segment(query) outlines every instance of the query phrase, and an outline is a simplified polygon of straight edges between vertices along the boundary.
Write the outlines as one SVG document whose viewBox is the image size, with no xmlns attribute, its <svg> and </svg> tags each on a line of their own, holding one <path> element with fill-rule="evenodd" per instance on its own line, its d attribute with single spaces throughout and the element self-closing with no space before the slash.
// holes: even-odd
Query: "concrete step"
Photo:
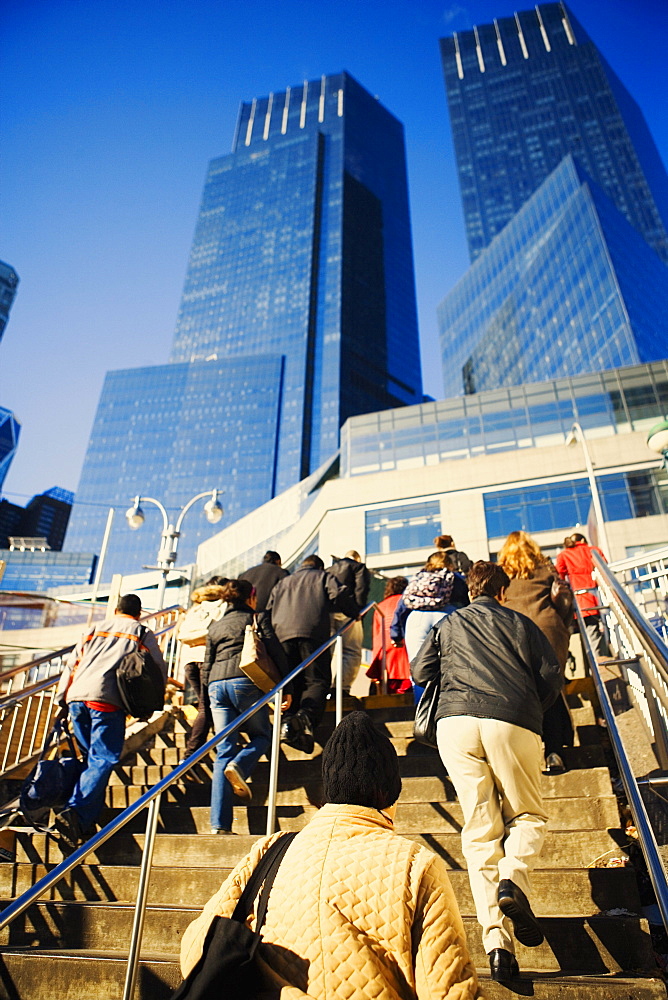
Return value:
<svg viewBox="0 0 668 1000">
<path fill-rule="evenodd" d="M 232 867 L 247 854 L 259 835 L 245 835 L 227 836 L 164 833 L 157 835 L 153 863 L 158 867 L 181 867 L 185 868 Z M 627 841 L 619 830 L 548 831 L 539 864 L 539 868 L 586 868 L 608 854 L 624 856 L 623 844 Z M 145 834 L 120 832 L 87 856 L 88 864 L 117 865 L 139 865 Z M 16 860 L 20 863 L 58 864 L 67 854 L 61 848 L 61 842 L 53 837 L 40 833 L 19 831 L 16 838 Z M 462 869 L 466 867 L 461 850 L 460 833 L 435 833 L 424 835 L 408 835 L 408 839 L 421 843 L 443 858 L 449 868 Z"/>
<path fill-rule="evenodd" d="M 559 775 L 543 777 L 543 794 L 546 799 L 583 797 L 590 798 L 611 794 L 611 784 L 608 770 L 604 768 L 595 768 L 588 770 L 575 770 Z M 441 767 L 438 775 L 407 776 L 402 779 L 402 790 L 400 802 L 439 801 L 455 799 L 454 789 L 444 771 Z M 297 805 L 315 804 L 322 801 L 322 784 L 318 768 L 309 767 L 310 777 L 302 784 L 295 784 L 290 779 L 293 770 L 284 768 L 285 773 L 279 770 L 281 785 L 278 794 L 278 804 Z M 165 794 L 166 801 L 186 805 L 207 805 L 210 800 L 210 780 L 207 776 L 206 780 L 188 780 L 171 787 Z M 106 803 L 112 808 L 124 808 L 135 801 L 151 786 L 145 785 L 110 785 L 107 790 Z M 268 789 L 266 778 L 268 769 L 260 764 L 256 769 L 250 782 L 253 790 L 253 803 L 266 804 Z"/>
<path fill-rule="evenodd" d="M 636 914 L 641 914 L 640 901 L 634 869 L 625 868 L 560 869 L 538 869 L 532 876 L 532 905 L 538 916 L 588 916 L 619 907 L 622 899 L 625 908 Z M 51 889 L 48 900 L 91 900 L 135 903 L 139 873 L 137 868 L 121 865 L 83 865 L 68 874 Z M 218 889 L 233 868 L 224 866 L 203 868 L 153 868 L 149 889 L 149 900 L 152 905 L 202 906 Z M 53 866 L 17 864 L 0 866 L 0 898 L 14 898 L 26 890 Z M 450 878 L 461 912 L 466 915 L 473 915 L 474 909 L 466 870 L 452 870 Z"/>
<path fill-rule="evenodd" d="M 610 795 L 593 798 L 553 798 L 547 801 L 548 830 L 574 830 L 619 827 L 619 816 L 616 797 Z M 398 803 L 395 826 L 398 834 L 419 833 L 458 832 L 462 830 L 463 818 L 460 804 L 456 801 L 446 801 L 441 790 L 441 801 Z M 209 806 L 164 805 L 161 809 L 159 825 L 162 831 L 172 833 L 209 833 Z M 235 805 L 233 828 L 236 833 L 250 833 L 259 836 L 266 830 L 267 810 L 264 805 Z M 277 828 L 283 830 L 300 830 L 311 820 L 317 811 L 317 806 L 306 804 L 291 805 L 281 804 L 276 809 Z M 128 829 L 141 830 L 145 829 L 145 818 L 140 815 L 128 824 Z M 107 822 L 120 811 L 109 810 L 102 819 Z"/>
<path fill-rule="evenodd" d="M 517 955 L 521 967 L 537 971 L 559 971 L 600 974 L 605 972 L 642 971 L 655 967 L 646 921 L 636 916 L 592 916 L 586 917 L 548 917 L 540 921 L 547 939 L 540 947 L 529 949 L 519 945 Z M 129 942 L 134 911 L 132 906 L 116 903 L 43 902 L 35 904 L 0 933 L 0 943 L 4 946 L 78 948 L 102 950 L 111 942 Z M 143 946 L 148 953 L 159 950 L 177 957 L 183 932 L 200 911 L 196 908 L 170 906 L 159 907 L 148 905 L 144 927 Z M 476 966 L 484 967 L 486 960 L 475 917 L 465 916 L 464 921 L 470 951 Z"/>
<path fill-rule="evenodd" d="M 91 1000 L 91 983 L 95 982 L 95 994 L 101 998 L 119 997 L 122 993 L 127 957 L 117 952 L 87 952 L 83 950 L 67 953 L 57 950 L 5 949 L 0 949 L 4 971 L 0 984 L 0 1000 L 51 1000 L 55 997 L 65 997 L 69 1000 Z M 660 979 L 612 975 L 564 976 L 547 973 L 532 974 L 524 972 L 512 989 L 489 980 L 486 966 L 480 969 L 481 984 L 487 1000 L 506 1000 L 512 994 L 534 997 L 538 1000 L 666 1000 L 665 984 Z M 144 955 L 139 967 L 136 1000 L 168 1000 L 181 979 L 177 963 L 162 955 Z M 48 976 L 44 975 L 44 967 L 48 968 Z"/>
</svg>

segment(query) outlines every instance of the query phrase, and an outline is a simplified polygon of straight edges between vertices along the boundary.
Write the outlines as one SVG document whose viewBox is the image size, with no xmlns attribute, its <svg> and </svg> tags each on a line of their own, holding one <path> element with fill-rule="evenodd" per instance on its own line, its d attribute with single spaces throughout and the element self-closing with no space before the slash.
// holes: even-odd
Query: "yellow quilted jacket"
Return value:
<svg viewBox="0 0 668 1000">
<path fill-rule="evenodd" d="M 263 931 L 265 970 L 275 986 L 281 985 L 280 1000 L 445 1000 L 466 1000 L 481 996 L 467 947 L 463 925 L 444 862 L 430 851 L 394 833 L 392 821 L 375 809 L 352 805 L 326 804 L 291 843 L 278 870 L 271 893 Z M 230 916 L 251 873 L 263 853 L 277 835 L 258 841 L 184 933 L 181 949 L 181 968 L 185 977 L 201 957 L 205 936 L 215 915 Z"/>
</svg>

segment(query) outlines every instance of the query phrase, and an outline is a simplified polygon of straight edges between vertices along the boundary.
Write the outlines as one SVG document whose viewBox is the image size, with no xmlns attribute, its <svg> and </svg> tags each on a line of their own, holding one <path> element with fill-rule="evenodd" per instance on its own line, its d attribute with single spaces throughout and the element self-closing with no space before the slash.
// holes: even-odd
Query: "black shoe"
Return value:
<svg viewBox="0 0 668 1000">
<path fill-rule="evenodd" d="M 55 817 L 55 827 L 60 837 L 70 845 L 75 847 L 83 843 L 86 838 L 78 815 L 73 808 L 66 808 Z"/>
<path fill-rule="evenodd" d="M 497 948 L 492 950 L 489 954 L 490 971 L 492 980 L 500 982 L 505 982 L 519 978 L 520 972 L 518 964 L 514 955 L 505 949 Z"/>
<path fill-rule="evenodd" d="M 527 947 L 536 947 L 543 943 L 544 935 L 531 909 L 528 899 L 522 891 L 512 880 L 506 879 L 500 881 L 498 892 L 498 904 L 503 913 L 512 921 L 516 938 Z"/>
<path fill-rule="evenodd" d="M 290 746 L 306 754 L 313 753 L 315 743 L 313 731 L 310 720 L 306 713 L 300 710 L 294 715 L 287 718 L 284 722 L 281 728 L 281 740 Z"/>
<path fill-rule="evenodd" d="M 563 760 L 559 754 L 555 753 L 550 753 L 546 758 L 546 773 L 549 775 L 565 774 L 566 768 Z"/>
</svg>

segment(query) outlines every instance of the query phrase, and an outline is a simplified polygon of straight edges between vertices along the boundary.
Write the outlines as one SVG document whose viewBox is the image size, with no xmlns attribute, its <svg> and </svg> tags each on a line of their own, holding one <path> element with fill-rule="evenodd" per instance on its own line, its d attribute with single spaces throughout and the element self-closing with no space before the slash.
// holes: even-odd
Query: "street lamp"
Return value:
<svg viewBox="0 0 668 1000">
<path fill-rule="evenodd" d="M 647 444 L 649 448 L 662 456 L 664 469 L 668 469 L 668 420 L 662 420 L 651 428 L 648 434 L 647 440 Z"/>
<path fill-rule="evenodd" d="M 610 560 L 610 552 L 601 502 L 594 471 L 588 447 L 582 427 L 578 422 L 574 422 L 565 441 L 567 447 L 579 440 L 582 445 L 596 519 L 599 536 L 598 541 L 606 559 Z"/>
<path fill-rule="evenodd" d="M 223 508 L 218 499 L 219 490 L 215 489 L 197 494 L 181 509 L 175 526 L 170 523 L 168 515 L 162 503 L 154 498 L 137 496 L 133 499 L 133 505 L 126 512 L 126 519 L 130 528 L 137 531 L 144 523 L 145 517 L 141 504 L 148 502 L 158 507 L 163 516 L 163 528 L 157 562 L 157 567 L 163 575 L 158 589 L 157 602 L 157 610 L 161 609 L 163 604 L 168 574 L 175 564 L 178 541 L 184 516 L 197 501 L 206 497 L 210 498 L 203 508 L 208 522 L 214 525 L 220 521 L 224 513 Z"/>
</svg>

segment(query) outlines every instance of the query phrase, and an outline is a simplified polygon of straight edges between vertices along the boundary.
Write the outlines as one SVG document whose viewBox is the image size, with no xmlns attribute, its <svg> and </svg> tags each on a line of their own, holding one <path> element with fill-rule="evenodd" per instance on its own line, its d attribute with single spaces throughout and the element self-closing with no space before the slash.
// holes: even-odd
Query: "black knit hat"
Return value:
<svg viewBox="0 0 668 1000">
<path fill-rule="evenodd" d="M 395 803 L 401 793 L 401 780 L 396 752 L 390 740 L 375 727 L 366 712 L 355 711 L 344 717 L 329 739 L 322 753 L 322 772 L 325 802 L 344 804 L 353 804 L 380 809 L 386 808 Z"/>
</svg>

